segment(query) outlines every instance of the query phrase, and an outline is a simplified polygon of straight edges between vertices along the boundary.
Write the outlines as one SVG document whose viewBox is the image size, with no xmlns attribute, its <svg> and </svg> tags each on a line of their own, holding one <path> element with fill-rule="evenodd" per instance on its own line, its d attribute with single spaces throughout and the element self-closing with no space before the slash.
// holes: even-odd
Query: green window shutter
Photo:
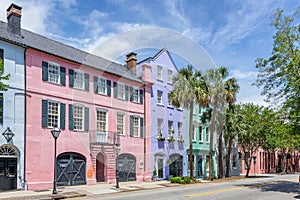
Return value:
<svg viewBox="0 0 300 200">
<path fill-rule="evenodd" d="M 42 127 L 48 127 L 48 101 L 46 100 L 42 100 Z"/>
<path fill-rule="evenodd" d="M 62 67 L 60 67 L 60 84 L 64 86 L 66 85 L 66 68 Z"/>
<path fill-rule="evenodd" d="M 74 86 L 74 70 L 73 69 L 69 69 L 69 87 L 73 88 Z"/>
<path fill-rule="evenodd" d="M 130 116 L 130 137 L 134 136 L 133 135 L 133 116 Z"/>
<path fill-rule="evenodd" d="M 143 104 L 143 100 L 144 98 L 143 94 L 143 90 L 141 89 L 139 90 L 140 96 L 140 104 Z"/>
<path fill-rule="evenodd" d="M 85 81 L 85 90 L 88 91 L 89 91 L 89 74 L 85 73 L 84 75 Z"/>
<path fill-rule="evenodd" d="M 89 109 L 90 108 L 86 107 L 84 109 L 84 130 L 87 131 L 89 130 Z"/>
<path fill-rule="evenodd" d="M 106 80 L 107 92 L 107 96 L 111 96 L 111 81 L 110 80 Z"/>
<path fill-rule="evenodd" d="M 144 118 L 140 118 L 140 137 L 143 138 L 144 138 Z"/>
<path fill-rule="evenodd" d="M 125 85 L 125 100 L 128 101 L 128 86 Z"/>
<path fill-rule="evenodd" d="M 117 89 L 118 85 L 117 87 L 117 82 L 115 82 L 113 83 L 114 91 L 114 98 L 117 98 Z"/>
<path fill-rule="evenodd" d="M 134 101 L 133 100 L 133 87 L 130 87 L 130 102 Z"/>
<path fill-rule="evenodd" d="M 60 103 L 60 127 L 61 129 L 65 129 L 65 112 L 66 112 L 65 108 L 65 104 L 64 103 Z"/>
<path fill-rule="evenodd" d="M 69 104 L 69 130 L 74 130 L 74 124 L 73 109 L 73 105 L 71 104 Z"/>
<path fill-rule="evenodd" d="M 98 93 L 98 77 L 94 76 L 93 80 L 94 78 L 94 93 Z"/>
<path fill-rule="evenodd" d="M 44 61 L 42 61 L 42 80 L 44 81 L 48 81 L 48 63 Z"/>
</svg>

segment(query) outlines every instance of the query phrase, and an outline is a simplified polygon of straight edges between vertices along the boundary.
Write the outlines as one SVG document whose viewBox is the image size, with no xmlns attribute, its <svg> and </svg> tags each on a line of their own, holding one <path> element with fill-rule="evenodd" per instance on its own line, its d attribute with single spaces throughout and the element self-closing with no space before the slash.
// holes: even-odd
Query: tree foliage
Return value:
<svg viewBox="0 0 300 200">
<path fill-rule="evenodd" d="M 8 84 L 3 83 L 3 80 L 9 80 L 10 74 L 4 75 L 4 67 L 2 59 L 0 57 L 0 91 L 7 91 L 7 90 L 9 86 Z"/>
</svg>

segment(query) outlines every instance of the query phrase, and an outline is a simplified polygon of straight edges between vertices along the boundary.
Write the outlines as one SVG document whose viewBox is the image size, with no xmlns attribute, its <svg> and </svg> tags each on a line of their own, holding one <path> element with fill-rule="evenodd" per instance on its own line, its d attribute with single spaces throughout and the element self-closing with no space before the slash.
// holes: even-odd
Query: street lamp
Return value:
<svg viewBox="0 0 300 200">
<path fill-rule="evenodd" d="M 117 145 L 116 144 L 114 149 L 116 154 L 116 188 L 119 188 L 119 183 L 118 168 L 118 155 L 120 151 L 120 147 Z"/>
<path fill-rule="evenodd" d="M 54 139 L 54 174 L 53 189 L 52 194 L 57 194 L 56 185 L 57 180 L 56 179 L 56 175 L 57 171 L 56 162 L 57 162 L 56 159 L 56 150 L 57 138 L 58 138 L 61 131 L 57 126 L 58 125 L 54 125 L 53 129 L 51 131 L 52 135 Z"/>
<path fill-rule="evenodd" d="M 2 135 L 4 136 L 7 142 L 11 142 L 10 141 L 14 136 L 15 135 L 8 126 L 7 128 L 3 133 Z"/>
</svg>

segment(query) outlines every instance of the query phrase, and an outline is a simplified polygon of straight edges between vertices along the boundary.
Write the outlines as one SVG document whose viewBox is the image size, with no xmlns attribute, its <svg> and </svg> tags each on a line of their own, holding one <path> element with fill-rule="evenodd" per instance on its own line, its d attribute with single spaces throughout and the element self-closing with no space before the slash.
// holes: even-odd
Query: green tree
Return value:
<svg viewBox="0 0 300 200">
<path fill-rule="evenodd" d="M 273 46 L 272 55 L 268 58 L 258 58 L 256 61 L 256 67 L 259 70 L 256 82 L 254 84 L 263 89 L 261 93 L 267 97 L 267 101 L 279 104 L 289 110 L 289 116 L 288 114 L 289 121 L 299 126 L 300 106 L 300 48 L 300 26 L 299 21 L 300 5 L 296 10 L 292 16 L 284 16 L 283 10 L 278 10 L 276 14 L 275 19 L 271 24 L 276 29 L 276 33 L 273 37 Z"/>
<path fill-rule="evenodd" d="M 9 86 L 8 84 L 3 83 L 3 80 L 9 80 L 10 74 L 4 75 L 4 67 L 2 59 L 0 57 L 0 91 L 7 91 Z"/>
<path fill-rule="evenodd" d="M 188 65 L 187 68 L 182 68 L 179 72 L 174 78 L 174 87 L 170 94 L 170 99 L 171 97 L 172 104 L 178 107 L 182 106 L 189 109 L 189 121 L 190 119 L 189 126 L 189 159 L 190 177 L 193 178 L 193 157 L 192 134 L 193 116 L 194 104 L 196 103 L 206 107 L 208 106 L 208 89 L 205 81 L 200 71 L 193 71 L 192 66 Z"/>
</svg>

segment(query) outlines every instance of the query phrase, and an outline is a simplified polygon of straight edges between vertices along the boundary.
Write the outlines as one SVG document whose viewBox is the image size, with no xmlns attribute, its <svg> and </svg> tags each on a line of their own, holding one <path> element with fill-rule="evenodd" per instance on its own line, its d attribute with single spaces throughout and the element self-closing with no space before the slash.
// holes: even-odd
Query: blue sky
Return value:
<svg viewBox="0 0 300 200">
<path fill-rule="evenodd" d="M 137 51 L 139 60 L 153 55 L 161 48 L 166 47 L 188 61 L 193 59 L 190 55 L 195 54 L 195 46 L 199 46 L 208 56 L 216 66 L 224 66 L 228 67 L 230 75 L 237 78 L 241 87 L 237 102 L 252 102 L 265 105 L 258 89 L 250 84 L 254 82 L 257 73 L 255 66 L 255 59 L 261 57 L 265 58 L 270 55 L 273 42 L 272 37 L 276 31 L 270 25 L 277 8 L 284 9 L 287 14 L 292 13 L 300 4 L 299 0 L 166 0 L 162 1 L 158 0 L 69 0 L 1 0 L 0 11 L 0 20 L 6 21 L 6 9 L 13 2 L 23 7 L 22 12 L 22 27 L 29 30 L 70 45 L 83 50 L 123 62 L 126 54 L 130 51 Z M 108 48 L 107 43 L 113 38 L 118 38 L 124 33 L 130 33 L 129 42 L 119 42 L 115 39 Z M 174 39 L 173 42 L 180 40 L 175 48 L 169 43 L 164 41 L 171 38 L 170 33 L 173 37 L 181 35 L 181 39 Z M 161 35 L 167 30 L 166 35 L 158 39 L 153 39 L 152 30 Z M 188 48 L 189 39 L 193 42 L 194 47 Z M 102 48 L 102 52 L 97 51 L 98 48 Z M 184 65 L 182 61 L 177 65 Z M 121 51 L 114 52 L 115 48 Z M 179 51 L 181 47 L 185 52 Z M 107 53 L 111 53 L 110 58 Z M 202 65 L 197 67 L 202 69 Z"/>
</svg>

